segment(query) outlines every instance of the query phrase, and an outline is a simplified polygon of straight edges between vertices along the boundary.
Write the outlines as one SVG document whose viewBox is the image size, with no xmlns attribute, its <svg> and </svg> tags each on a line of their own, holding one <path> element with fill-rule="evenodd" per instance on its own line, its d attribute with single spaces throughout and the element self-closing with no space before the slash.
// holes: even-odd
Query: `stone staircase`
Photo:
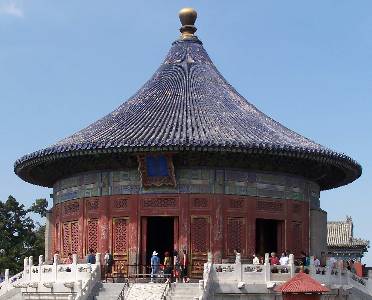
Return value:
<svg viewBox="0 0 372 300">
<path fill-rule="evenodd" d="M 123 283 L 98 283 L 92 290 L 89 299 L 96 300 L 111 300 L 109 299 L 117 300 L 120 293 L 124 287 L 126 285 Z"/>
<path fill-rule="evenodd" d="M 135 283 L 130 285 L 128 293 L 125 299 L 126 300 L 162 300 L 162 298 L 161 298 L 166 287 L 166 283 Z"/>
<path fill-rule="evenodd" d="M 199 283 L 173 283 L 170 291 L 166 297 L 167 300 L 192 300 L 197 299 L 200 295 Z"/>
<path fill-rule="evenodd" d="M 0 295 L 0 300 L 22 300 L 22 294 L 20 289 L 14 289 L 12 290 L 1 296 Z"/>
</svg>

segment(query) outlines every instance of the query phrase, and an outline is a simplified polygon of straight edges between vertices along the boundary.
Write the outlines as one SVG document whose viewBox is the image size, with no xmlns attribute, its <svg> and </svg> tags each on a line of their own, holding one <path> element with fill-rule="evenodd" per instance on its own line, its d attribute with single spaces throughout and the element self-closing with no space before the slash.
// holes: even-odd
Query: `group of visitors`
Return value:
<svg viewBox="0 0 372 300">
<path fill-rule="evenodd" d="M 164 277 L 167 278 L 167 282 L 171 282 L 173 278 L 177 283 L 181 278 L 184 283 L 189 282 L 188 271 L 188 266 L 189 264 L 187 255 L 186 250 L 182 250 L 182 255 L 180 258 L 178 251 L 176 250 L 173 251 L 173 264 L 172 259 L 169 252 L 164 252 L 164 260 L 162 265 L 158 253 L 154 249 L 150 262 L 151 266 L 151 281 L 152 283 L 157 276 L 158 278 L 161 268 L 163 271 Z"/>
</svg>

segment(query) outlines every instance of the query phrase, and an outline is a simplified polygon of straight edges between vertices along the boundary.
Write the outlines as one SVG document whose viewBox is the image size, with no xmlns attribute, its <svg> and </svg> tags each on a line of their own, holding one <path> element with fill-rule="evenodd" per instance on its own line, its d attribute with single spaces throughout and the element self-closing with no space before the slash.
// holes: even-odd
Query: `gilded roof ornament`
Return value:
<svg viewBox="0 0 372 300">
<path fill-rule="evenodd" d="M 182 26 L 180 29 L 181 35 L 181 39 L 185 39 L 192 38 L 194 37 L 194 33 L 198 30 L 197 29 L 194 25 L 197 18 L 197 11 L 192 8 L 182 8 L 179 13 L 179 16 Z"/>
</svg>

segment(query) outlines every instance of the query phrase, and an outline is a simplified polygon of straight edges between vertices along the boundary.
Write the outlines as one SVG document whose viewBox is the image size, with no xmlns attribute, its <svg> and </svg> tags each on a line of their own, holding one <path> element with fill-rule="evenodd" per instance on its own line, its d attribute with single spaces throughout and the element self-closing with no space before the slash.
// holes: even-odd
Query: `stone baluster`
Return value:
<svg viewBox="0 0 372 300">
<path fill-rule="evenodd" d="M 44 262 L 44 257 L 43 255 L 39 255 L 38 265 L 39 281 L 43 280 L 42 279 L 42 266 Z"/>
<path fill-rule="evenodd" d="M 71 269 L 73 270 L 71 270 L 74 275 L 75 279 L 75 281 L 78 281 L 78 270 L 77 263 L 78 259 L 77 254 L 73 253 L 75 254 L 72 254 L 72 264 Z"/>
<path fill-rule="evenodd" d="M 23 275 L 23 279 L 26 279 L 27 278 L 28 270 L 29 272 L 28 263 L 29 262 L 27 257 L 25 257 L 24 260 L 24 266 Z"/>
<path fill-rule="evenodd" d="M 58 268 L 59 258 L 59 254 L 55 253 L 57 254 L 54 254 L 53 261 L 53 269 L 54 277 L 54 281 L 57 282 L 58 277 L 57 273 L 58 275 Z"/>
<path fill-rule="evenodd" d="M 289 258 L 288 262 L 290 270 L 290 274 L 291 278 L 294 277 L 295 273 L 294 255 L 293 254 L 289 254 Z"/>
<path fill-rule="evenodd" d="M 96 264 L 101 265 L 101 253 L 96 253 L 96 257 L 95 255 L 96 260 Z"/>
<path fill-rule="evenodd" d="M 201 291 L 202 294 L 204 290 L 204 280 L 199 280 L 199 286 L 198 284 L 199 288 L 200 292 Z"/>
<path fill-rule="evenodd" d="M 212 263 L 213 259 L 213 255 L 212 252 L 208 252 L 208 261 L 206 262 L 211 263 Z"/>
<path fill-rule="evenodd" d="M 100 279 L 101 273 L 101 253 L 96 253 L 96 265 L 99 267 L 96 269 L 97 275 Z"/>
<path fill-rule="evenodd" d="M 236 253 L 235 264 L 235 271 L 234 269 L 235 276 L 238 281 L 241 281 L 242 279 L 242 270 L 241 259 L 241 255 L 240 253 Z"/>
<path fill-rule="evenodd" d="M 29 281 L 33 280 L 32 279 L 32 272 L 33 262 L 33 258 L 31 255 L 29 258 Z"/>
<path fill-rule="evenodd" d="M 269 259 L 269 253 L 265 253 L 264 268 L 265 278 L 265 282 L 269 282 L 271 279 L 271 271 Z"/>
<path fill-rule="evenodd" d="M 82 285 L 82 280 L 77 280 L 77 295 L 81 297 L 83 296 Z"/>
<path fill-rule="evenodd" d="M 5 273 L 4 276 L 5 274 L 4 278 L 5 276 L 4 280 L 6 286 L 7 285 L 9 284 L 9 269 L 5 269 Z"/>
</svg>

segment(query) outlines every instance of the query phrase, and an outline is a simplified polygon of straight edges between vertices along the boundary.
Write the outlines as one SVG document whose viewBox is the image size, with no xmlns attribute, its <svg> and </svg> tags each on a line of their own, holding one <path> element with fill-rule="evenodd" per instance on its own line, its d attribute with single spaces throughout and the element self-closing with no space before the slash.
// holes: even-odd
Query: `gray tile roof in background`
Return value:
<svg viewBox="0 0 372 300">
<path fill-rule="evenodd" d="M 353 237 L 353 223 L 351 217 L 347 217 L 345 221 L 331 221 L 327 222 L 327 243 L 328 247 L 369 247 L 369 241 L 362 239 Z"/>
</svg>

